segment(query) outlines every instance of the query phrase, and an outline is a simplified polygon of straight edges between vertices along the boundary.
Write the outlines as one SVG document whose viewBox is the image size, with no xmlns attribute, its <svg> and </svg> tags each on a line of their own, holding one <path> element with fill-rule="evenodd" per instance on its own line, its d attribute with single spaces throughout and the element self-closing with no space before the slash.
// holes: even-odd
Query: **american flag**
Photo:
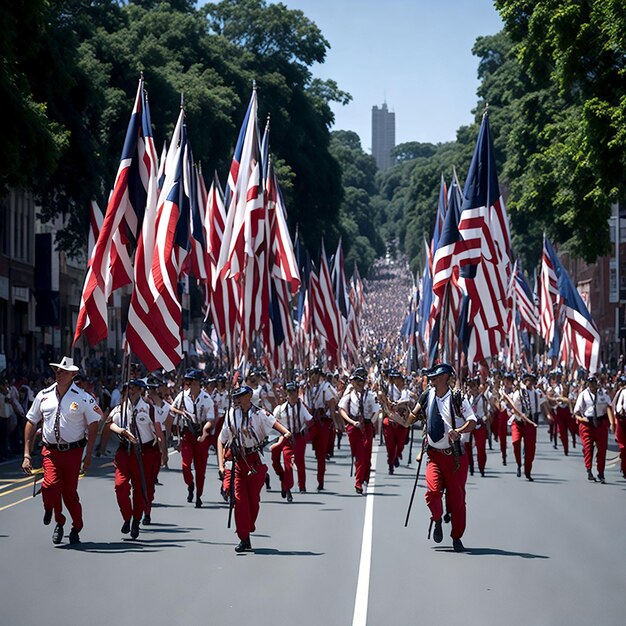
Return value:
<svg viewBox="0 0 626 626">
<path fill-rule="evenodd" d="M 600 347 L 600 335 L 591 315 L 580 294 L 574 285 L 569 275 L 558 258 L 554 249 L 548 239 L 544 237 L 544 248 L 557 279 L 559 301 L 557 305 L 562 322 L 561 335 L 561 346 L 565 345 L 571 351 L 571 355 L 576 363 L 588 371 L 593 373 L 597 371 L 599 365 Z M 561 359 L 566 358 L 562 350 Z"/>
<path fill-rule="evenodd" d="M 185 154 L 187 147 L 187 132 L 184 123 L 184 110 L 181 109 L 174 135 L 180 137 L 178 144 L 173 138 L 168 152 L 165 181 L 158 200 L 153 234 L 147 226 L 143 231 L 145 254 L 139 259 L 143 264 L 142 271 L 137 273 L 137 282 L 131 303 L 127 333 L 127 339 L 131 348 L 149 370 L 159 369 L 173 370 L 182 359 L 182 309 L 179 290 L 179 280 L 189 244 L 189 201 L 185 197 L 185 183 L 190 189 L 190 181 L 186 181 Z M 154 243 L 152 256 L 150 256 L 151 238 Z M 155 190 L 157 171 L 155 167 Z"/>
<path fill-rule="evenodd" d="M 559 294 L 558 289 L 557 277 L 553 260 L 557 255 L 544 233 L 541 268 L 540 309 L 540 334 L 548 346 L 553 342 L 555 331 L 555 313 Z"/>
<path fill-rule="evenodd" d="M 464 197 L 459 224 L 459 231 L 463 239 L 463 249 L 460 256 L 461 276 L 460 284 L 470 297 L 470 317 L 473 325 L 467 357 L 469 366 L 490 357 L 497 356 L 504 339 L 508 317 L 507 290 L 511 273 L 510 258 L 510 236 L 506 210 L 500 193 L 487 114 L 484 114 L 477 142 L 463 192 Z"/>
<path fill-rule="evenodd" d="M 128 247 L 134 247 L 138 230 L 142 223 L 148 195 L 149 170 L 152 166 L 153 150 L 148 102 L 144 90 L 144 81 L 141 77 L 138 87 L 113 190 L 110 196 L 105 216 L 88 265 L 75 332 L 74 344 L 84 331 L 91 346 L 106 338 L 108 330 L 107 315 L 107 300 L 115 289 L 132 282 L 132 269 Z"/>
<path fill-rule="evenodd" d="M 534 300 L 534 297 L 519 264 L 516 260 L 513 273 L 513 293 L 517 309 L 519 313 L 521 329 L 526 330 L 533 334 L 537 334 L 539 329 L 539 312 Z"/>
<path fill-rule="evenodd" d="M 323 241 L 320 255 L 319 272 L 317 280 L 313 281 L 313 272 L 311 276 L 311 283 L 310 287 L 313 318 L 313 327 L 318 336 L 323 338 L 326 348 L 326 353 L 328 360 L 336 366 L 340 364 L 340 345 L 341 330 L 340 313 L 333 292 L 332 283 Z"/>
</svg>

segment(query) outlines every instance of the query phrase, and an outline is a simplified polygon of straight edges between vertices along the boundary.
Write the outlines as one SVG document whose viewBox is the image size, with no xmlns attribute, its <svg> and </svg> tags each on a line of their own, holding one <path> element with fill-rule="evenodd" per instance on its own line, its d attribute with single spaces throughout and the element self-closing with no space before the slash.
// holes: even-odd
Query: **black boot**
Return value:
<svg viewBox="0 0 626 626">
<path fill-rule="evenodd" d="M 439 521 L 435 521 L 434 524 L 433 539 L 435 543 L 441 543 L 443 539 L 443 534 L 442 523 L 440 519 Z"/>
<path fill-rule="evenodd" d="M 127 534 L 130 532 L 131 520 L 129 519 L 127 520 L 125 520 L 122 527 L 121 528 L 121 533 L 123 534 Z"/>
<path fill-rule="evenodd" d="M 187 502 L 191 503 L 193 501 L 194 491 L 194 486 L 192 485 L 193 486 L 188 486 L 188 493 Z"/>
<path fill-rule="evenodd" d="M 139 535 L 140 525 L 140 520 L 133 520 L 131 529 L 130 533 L 130 537 L 133 539 L 137 539 Z"/>
<path fill-rule="evenodd" d="M 239 544 L 235 547 L 235 552 L 239 553 L 252 550 L 250 539 L 249 536 L 248 538 L 241 540 Z"/>
</svg>

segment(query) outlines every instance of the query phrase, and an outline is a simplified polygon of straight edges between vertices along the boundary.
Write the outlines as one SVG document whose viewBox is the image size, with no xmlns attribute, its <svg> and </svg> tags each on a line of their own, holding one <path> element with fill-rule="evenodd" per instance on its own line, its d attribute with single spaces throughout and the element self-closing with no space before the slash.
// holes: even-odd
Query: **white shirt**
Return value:
<svg viewBox="0 0 626 626">
<path fill-rule="evenodd" d="M 280 422 L 291 432 L 297 434 L 301 433 L 305 429 L 307 422 L 312 421 L 312 415 L 299 397 L 296 404 L 292 406 L 288 401 L 276 407 L 273 414 L 275 419 Z"/>
<path fill-rule="evenodd" d="M 188 414 L 186 418 L 178 414 L 174 414 L 175 423 L 178 425 L 184 425 L 187 420 L 203 425 L 207 421 L 215 421 L 215 409 L 213 401 L 210 395 L 206 391 L 201 390 L 195 400 L 192 399 L 190 389 L 179 392 L 173 403 L 174 408 L 187 411 Z"/>
<path fill-rule="evenodd" d="M 332 386 L 326 381 L 321 381 L 318 385 L 310 386 L 306 389 L 306 394 L 305 401 L 310 411 L 313 411 L 323 409 L 326 416 L 328 416 L 328 411 L 327 407 L 328 403 L 332 398 L 336 399 L 336 394 Z"/>
<path fill-rule="evenodd" d="M 626 412 L 626 387 L 618 391 L 614 399 L 614 409 L 617 416 L 619 417 L 623 416 Z"/>
<path fill-rule="evenodd" d="M 574 413 L 579 413 L 585 418 L 590 419 L 602 417 L 607 414 L 607 408 L 611 402 L 609 395 L 601 389 L 597 389 L 597 394 L 592 394 L 589 388 L 585 388 L 579 395 L 575 403 Z M 594 409 L 594 399 L 596 403 L 595 410 Z"/>
<path fill-rule="evenodd" d="M 526 387 L 522 387 L 515 391 L 511 399 L 515 407 L 522 413 L 534 421 L 537 421 L 537 415 L 541 412 L 541 408 L 547 399 L 544 393 L 538 389 L 527 389 Z M 526 411 L 523 407 L 523 399 L 522 397 L 524 392 L 528 392 L 528 408 Z M 513 418 L 518 421 L 523 421 L 516 413 Z"/>
<path fill-rule="evenodd" d="M 156 437 L 156 433 L 154 424 L 152 418 L 157 419 L 155 408 L 141 397 L 133 407 L 130 399 L 114 408 L 111 414 L 112 422 L 118 426 L 133 432 L 132 423 L 134 421 L 138 432 L 141 443 L 151 443 Z"/>
<path fill-rule="evenodd" d="M 35 425 L 43 420 L 42 435 L 44 442 L 55 444 L 63 442 L 70 443 L 82 440 L 89 425 L 94 422 L 98 422 L 100 418 L 99 408 L 94 398 L 72 383 L 59 402 L 57 391 L 57 383 L 39 392 L 26 416 L 29 421 Z M 53 430 L 58 410 L 60 419 L 59 424 L 61 441 L 58 441 Z"/>
<path fill-rule="evenodd" d="M 351 389 L 348 393 L 344 394 L 339 403 L 339 408 L 344 409 L 353 420 L 359 420 L 361 408 L 361 399 L 360 395 L 355 389 Z M 376 422 L 380 408 L 379 404 L 375 395 L 371 390 L 365 389 L 363 392 L 363 419 Z"/>
<path fill-rule="evenodd" d="M 553 399 L 550 399 L 551 406 L 563 408 L 568 406 L 567 403 L 557 399 L 559 397 L 565 397 L 565 389 L 564 385 L 560 383 L 557 383 L 549 387 L 549 392 Z"/>
<path fill-rule="evenodd" d="M 425 412 L 428 417 L 433 403 L 437 401 L 437 406 L 444 423 L 444 436 L 438 441 L 434 441 L 428 434 L 428 444 L 432 447 L 439 449 L 445 449 L 450 447 L 450 441 L 447 434 L 450 430 L 462 426 L 461 419 L 457 416 L 453 427 L 450 408 L 451 398 L 451 391 L 449 390 L 445 393 L 443 397 L 438 397 L 434 388 L 430 388 L 428 395 L 427 405 L 425 408 Z M 464 421 L 478 421 L 467 399 L 463 399 L 461 407 Z M 465 433 L 461 435 L 461 443 L 469 442 L 470 433 Z"/>
<path fill-rule="evenodd" d="M 216 388 L 212 394 L 212 398 L 215 406 L 216 412 L 217 417 L 223 417 L 228 409 L 229 399 L 229 395 L 227 390 L 220 391 Z"/>
<path fill-rule="evenodd" d="M 240 407 L 231 407 L 229 414 L 226 417 L 219 438 L 223 445 L 229 445 L 236 436 L 239 444 L 239 445 L 245 448 L 251 448 L 261 443 L 272 429 L 276 421 L 273 415 L 258 406 L 252 405 L 246 417 Z"/>
<path fill-rule="evenodd" d="M 481 423 L 485 421 L 488 416 L 489 408 L 489 399 L 488 392 L 478 393 L 476 396 L 470 396 L 468 400 L 478 421 L 478 427 L 480 427 Z"/>
</svg>

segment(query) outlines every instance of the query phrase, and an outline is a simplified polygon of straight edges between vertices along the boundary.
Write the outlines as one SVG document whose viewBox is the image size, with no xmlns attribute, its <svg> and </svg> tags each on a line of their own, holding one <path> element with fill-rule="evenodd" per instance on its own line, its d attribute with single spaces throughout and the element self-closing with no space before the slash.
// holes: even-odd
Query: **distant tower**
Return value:
<svg viewBox="0 0 626 626">
<path fill-rule="evenodd" d="M 372 154 L 380 170 L 385 170 L 392 166 L 393 162 L 391 152 L 395 145 L 395 112 L 390 112 L 385 101 L 380 109 L 377 105 L 372 107 Z"/>
</svg>

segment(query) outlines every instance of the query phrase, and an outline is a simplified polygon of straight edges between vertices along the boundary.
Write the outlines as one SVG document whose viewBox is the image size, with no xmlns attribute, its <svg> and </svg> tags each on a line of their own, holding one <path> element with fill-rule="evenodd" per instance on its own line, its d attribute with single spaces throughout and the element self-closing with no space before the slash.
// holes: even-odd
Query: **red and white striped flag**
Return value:
<svg viewBox="0 0 626 626">
<path fill-rule="evenodd" d="M 159 369 L 173 370 L 182 359 L 182 339 L 181 335 L 182 313 L 178 282 L 187 252 L 189 232 L 189 214 L 185 210 L 185 153 L 187 145 L 184 112 L 182 108 L 175 131 L 180 137 L 180 143 L 172 140 L 168 153 L 165 181 L 158 200 L 153 228 L 149 225 L 142 229 L 143 253 L 138 259 L 141 271 L 136 272 L 136 284 L 130 309 L 127 330 L 127 338 L 131 348 L 149 370 Z M 157 171 L 155 166 L 154 173 L 154 185 L 156 190 L 156 177 Z M 174 154 L 170 160 L 172 150 Z"/>
<path fill-rule="evenodd" d="M 132 281 L 132 270 L 130 266 L 130 254 L 125 246 L 134 246 L 140 219 L 143 215 L 148 192 L 146 185 L 149 177 L 148 172 L 150 157 L 146 155 L 151 149 L 149 145 L 151 141 L 146 139 L 146 131 L 150 123 L 149 109 L 141 77 L 138 87 L 114 187 L 109 200 L 104 220 L 90 260 L 88 265 L 75 332 L 74 344 L 84 331 L 91 346 L 106 338 L 108 330 L 107 301 L 112 291 Z"/>
</svg>

